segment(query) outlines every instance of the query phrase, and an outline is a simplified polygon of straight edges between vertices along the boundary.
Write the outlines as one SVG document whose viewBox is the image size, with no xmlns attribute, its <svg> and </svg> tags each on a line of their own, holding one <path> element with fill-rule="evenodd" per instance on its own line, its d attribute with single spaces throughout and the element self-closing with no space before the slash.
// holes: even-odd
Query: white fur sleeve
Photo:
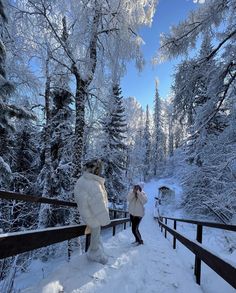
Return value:
<svg viewBox="0 0 236 293">
<path fill-rule="evenodd" d="M 108 225 L 110 222 L 109 212 L 107 206 L 107 196 L 104 192 L 102 186 L 101 188 L 100 184 L 94 184 L 93 188 L 92 193 L 89 197 L 88 204 L 91 210 L 91 211 L 96 219 L 100 224 L 102 226 Z"/>
<path fill-rule="evenodd" d="M 144 206 L 145 203 L 146 205 L 147 199 L 147 197 L 145 193 L 143 192 L 138 191 L 137 194 L 138 194 L 138 198 Z"/>
<path fill-rule="evenodd" d="M 130 202 L 135 196 L 134 192 L 130 191 L 128 195 L 127 196 L 127 200 Z"/>
</svg>

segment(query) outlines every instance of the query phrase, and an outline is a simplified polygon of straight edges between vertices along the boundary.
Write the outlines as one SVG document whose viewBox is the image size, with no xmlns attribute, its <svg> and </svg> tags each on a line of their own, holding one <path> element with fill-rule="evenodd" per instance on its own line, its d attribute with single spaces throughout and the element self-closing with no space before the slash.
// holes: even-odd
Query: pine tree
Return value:
<svg viewBox="0 0 236 293">
<path fill-rule="evenodd" d="M 52 193 L 55 198 L 62 200 L 68 200 L 72 198 L 71 189 L 72 167 L 71 163 L 72 159 L 72 150 L 74 138 L 73 127 L 73 114 L 70 105 L 72 102 L 72 97 L 68 85 L 68 74 L 61 72 L 55 77 L 55 81 L 52 82 L 52 87 L 53 89 L 51 93 L 52 99 L 51 124 L 52 124 L 51 131 L 51 153 L 53 174 L 52 187 Z M 53 210 L 51 214 L 52 220 L 51 225 L 62 224 L 68 221 L 68 214 L 67 209 L 60 209 L 58 210 Z"/>
<path fill-rule="evenodd" d="M 46 124 L 42 132 L 43 147 L 41 153 L 42 164 L 40 173 L 37 181 L 41 189 L 42 196 L 47 197 L 51 197 L 63 200 L 67 200 L 71 197 L 72 159 L 73 131 L 72 110 L 70 107 L 72 100 L 68 85 L 69 81 L 67 73 L 63 72 L 59 66 L 54 69 L 54 75 L 49 70 L 49 66 L 50 58 L 48 58 L 46 65 L 46 70 L 45 99 Z M 53 226 L 64 223 L 68 217 L 68 212 L 62 208 L 57 210 L 52 207 L 44 206 L 40 209 L 39 224 L 41 226 Z"/>
<path fill-rule="evenodd" d="M 23 107 L 17 106 L 9 101 L 10 96 L 14 93 L 15 88 L 12 82 L 7 79 L 7 74 L 5 69 L 5 65 L 7 56 L 6 47 L 5 45 L 6 41 L 9 37 L 6 31 L 6 24 L 8 20 L 7 16 L 5 12 L 5 7 L 3 1 L 0 1 L 0 176 L 0 188 L 8 188 L 11 180 L 11 173 L 10 160 L 11 156 L 8 149 L 12 146 L 14 140 L 12 136 L 15 129 L 15 119 L 34 118 L 32 112 L 28 111 Z"/>
<path fill-rule="evenodd" d="M 34 125 L 29 121 L 25 120 L 20 123 L 17 127 L 14 136 L 15 141 L 12 147 L 11 159 L 12 178 L 11 183 L 9 187 L 12 191 L 21 193 L 26 194 L 32 194 L 37 195 L 38 190 L 35 186 L 36 181 L 39 170 L 39 159 L 38 146 L 35 138 L 37 138 L 38 134 L 36 129 Z M 18 202 L 12 204 L 11 211 L 11 218 L 9 222 L 13 224 L 9 226 L 9 231 L 15 231 L 27 229 L 36 227 L 37 219 L 38 207 L 33 204 L 28 203 L 26 206 L 23 202 Z"/>
<path fill-rule="evenodd" d="M 155 177 L 161 169 L 162 165 L 163 165 L 164 155 L 164 136 L 162 126 L 162 110 L 161 99 L 158 90 L 158 81 L 156 81 L 156 91 L 154 101 L 154 116 L 153 121 L 154 125 L 153 142 L 153 172 Z"/>
<path fill-rule="evenodd" d="M 127 125 L 127 140 L 126 138 L 127 146 L 127 164 L 126 177 L 130 186 L 136 181 L 143 181 L 144 172 L 145 152 L 145 147 L 143 137 L 144 137 L 145 119 L 145 114 L 141 106 L 134 97 L 130 97 L 124 100 Z"/>
<path fill-rule="evenodd" d="M 145 181 L 149 179 L 150 174 L 151 158 L 151 141 L 150 124 L 150 114 L 148 104 L 146 107 L 146 117 L 144 133 L 143 139 L 144 141 L 145 152 L 144 167 L 144 179 Z"/>
<path fill-rule="evenodd" d="M 170 34 L 162 36 L 161 54 L 165 57 L 169 58 L 184 54 L 196 47 L 196 41 L 200 34 L 203 34 L 203 42 L 198 56 L 189 60 L 182 62 L 175 77 L 176 95 L 178 95 L 175 105 L 179 110 L 178 117 L 181 125 L 187 124 L 184 138 L 188 142 L 180 149 L 182 164 L 186 149 L 187 151 L 187 158 L 192 164 L 186 168 L 179 169 L 183 182 L 183 188 L 185 196 L 185 207 L 192 216 L 205 216 L 214 217 L 223 222 L 230 222 L 235 214 L 235 180 L 236 176 L 235 151 L 235 121 L 233 117 L 235 96 L 236 75 L 235 70 L 235 9 L 234 0 L 230 0 L 226 6 L 224 0 L 205 1 L 205 5 L 194 11 L 182 22 L 173 28 Z M 214 38 L 214 48 L 210 42 L 209 30 Z"/>
<path fill-rule="evenodd" d="M 13 106 L 8 105 L 7 100 L 10 95 L 14 90 L 13 84 L 7 80 L 5 68 L 6 54 L 6 48 L 4 43 L 5 29 L 5 25 L 7 21 L 7 17 L 5 13 L 5 8 L 2 1 L 0 1 L 0 175 L 1 173 L 0 180 L 0 187 L 5 185 L 8 180 L 10 176 L 11 170 L 9 165 L 7 161 L 7 157 L 9 142 L 9 130 L 13 128 L 10 122 L 10 118 L 16 114 L 16 112 Z"/>
<path fill-rule="evenodd" d="M 172 157 L 174 152 L 174 126 L 173 109 L 173 103 L 172 98 L 168 100 L 167 101 L 166 106 L 167 124 L 168 139 L 167 152 L 168 156 Z"/>
<path fill-rule="evenodd" d="M 124 110 L 121 92 L 119 85 L 113 85 L 112 92 L 109 103 L 109 106 L 107 110 L 106 116 L 102 122 L 101 122 L 105 135 L 103 146 L 103 158 L 105 165 L 104 170 L 104 174 L 106 181 L 106 187 L 108 192 L 108 196 L 111 201 L 116 202 L 120 198 L 121 198 L 125 189 L 125 182 L 126 156 L 126 146 L 124 141 L 126 137 L 127 128 L 126 123 Z"/>
<path fill-rule="evenodd" d="M 202 163 L 202 159 L 200 154 L 202 145 L 204 145 L 209 134 L 220 132 L 225 126 L 224 119 L 220 112 L 207 124 L 207 120 L 212 112 L 217 106 L 217 101 L 216 96 L 211 94 L 210 86 L 218 67 L 213 57 L 208 60 L 207 57 L 213 49 L 211 43 L 211 38 L 209 33 L 205 33 L 202 43 L 199 54 L 196 58 L 184 62 L 180 65 L 175 77 L 175 83 L 174 87 L 175 95 L 174 104 L 175 112 L 175 116 L 179 121 L 181 126 L 185 123 L 184 129 L 190 137 L 188 142 L 187 153 L 189 162 L 201 165 Z"/>
</svg>

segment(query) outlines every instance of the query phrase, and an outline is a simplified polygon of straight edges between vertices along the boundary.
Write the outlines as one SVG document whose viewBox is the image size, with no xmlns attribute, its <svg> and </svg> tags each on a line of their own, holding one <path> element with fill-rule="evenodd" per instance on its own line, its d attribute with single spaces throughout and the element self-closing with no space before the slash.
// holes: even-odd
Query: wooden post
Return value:
<svg viewBox="0 0 236 293">
<path fill-rule="evenodd" d="M 87 234 L 86 237 L 85 248 L 85 252 L 87 252 L 89 247 L 91 238 L 91 234 Z"/>
<path fill-rule="evenodd" d="M 196 256 L 195 257 L 195 266 L 194 273 L 196 277 L 196 281 L 200 286 L 201 274 L 201 259 Z M 196 240 L 200 243 L 202 243 L 202 225 L 197 225 L 197 231 Z"/>
<path fill-rule="evenodd" d="M 163 218 L 161 217 L 159 218 L 161 222 L 163 222 Z M 160 223 L 161 227 L 161 232 L 163 232 L 163 227 Z"/>
<path fill-rule="evenodd" d="M 124 231 L 126 228 L 126 221 L 124 224 Z M 127 215 L 127 214 L 125 211 L 124 215 L 125 213 L 125 219 Z"/>
<path fill-rule="evenodd" d="M 167 230 L 165 228 L 165 239 L 167 236 Z M 165 218 L 165 223 L 167 226 L 167 218 Z"/>
<path fill-rule="evenodd" d="M 176 249 L 176 238 L 177 237 L 173 236 L 173 249 Z M 173 227 L 176 231 L 176 220 L 174 220 L 174 227 Z"/>
<path fill-rule="evenodd" d="M 113 237 L 115 235 L 116 231 L 116 226 L 114 224 L 113 229 Z"/>
<path fill-rule="evenodd" d="M 67 242 L 68 244 L 67 248 L 68 246 L 67 253 L 68 258 L 67 259 L 69 263 L 71 256 L 72 249 L 71 251 L 71 244 L 69 239 Z"/>
</svg>

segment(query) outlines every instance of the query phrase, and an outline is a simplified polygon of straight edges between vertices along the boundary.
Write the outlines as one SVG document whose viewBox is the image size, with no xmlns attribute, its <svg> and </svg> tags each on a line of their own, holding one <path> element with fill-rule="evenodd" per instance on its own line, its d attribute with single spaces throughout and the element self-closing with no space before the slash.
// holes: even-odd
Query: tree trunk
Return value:
<svg viewBox="0 0 236 293">
<path fill-rule="evenodd" d="M 72 66 L 72 72 L 74 73 L 76 80 L 76 112 L 75 135 L 75 145 L 73 163 L 74 168 L 73 177 L 73 182 L 80 176 L 82 169 L 82 161 L 83 151 L 84 137 L 85 115 L 85 104 L 88 94 L 88 88 L 93 79 L 97 63 L 97 50 L 98 32 L 97 32 L 100 15 L 99 10 L 96 10 L 93 20 L 92 33 L 89 46 L 89 66 L 86 79 L 83 79 L 80 74 L 78 68 L 75 63 Z"/>
<path fill-rule="evenodd" d="M 49 72 L 49 56 L 46 61 L 46 80 L 44 98 L 45 96 L 45 114 L 46 118 L 45 135 L 44 139 L 45 147 L 45 160 L 43 169 L 40 171 L 44 173 L 40 175 L 44 178 L 44 182 L 42 194 L 43 197 L 51 197 L 52 195 L 52 186 L 51 182 L 52 174 L 52 169 L 51 146 L 51 109 L 50 94 L 51 78 Z M 49 221 L 48 217 L 50 206 L 48 205 L 42 204 L 40 207 L 39 214 L 38 225 L 40 228 L 45 227 L 48 225 Z"/>
<path fill-rule="evenodd" d="M 85 115 L 85 103 L 87 96 L 87 86 L 86 82 L 82 80 L 78 74 L 76 74 L 76 102 L 75 100 L 76 112 L 75 133 L 75 140 L 74 155 L 73 160 L 74 172 L 73 176 L 75 181 L 80 175 L 82 170 L 82 165 L 81 167 L 83 153 L 84 137 Z"/>
</svg>

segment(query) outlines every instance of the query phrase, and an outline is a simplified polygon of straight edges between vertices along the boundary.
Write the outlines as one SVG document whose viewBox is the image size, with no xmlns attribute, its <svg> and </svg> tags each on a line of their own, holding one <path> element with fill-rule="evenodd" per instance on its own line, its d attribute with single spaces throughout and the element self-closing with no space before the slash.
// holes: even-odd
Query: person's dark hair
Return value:
<svg viewBox="0 0 236 293">
<path fill-rule="evenodd" d="M 140 185 L 134 185 L 134 188 L 138 188 L 141 193 L 142 189 Z"/>
</svg>

